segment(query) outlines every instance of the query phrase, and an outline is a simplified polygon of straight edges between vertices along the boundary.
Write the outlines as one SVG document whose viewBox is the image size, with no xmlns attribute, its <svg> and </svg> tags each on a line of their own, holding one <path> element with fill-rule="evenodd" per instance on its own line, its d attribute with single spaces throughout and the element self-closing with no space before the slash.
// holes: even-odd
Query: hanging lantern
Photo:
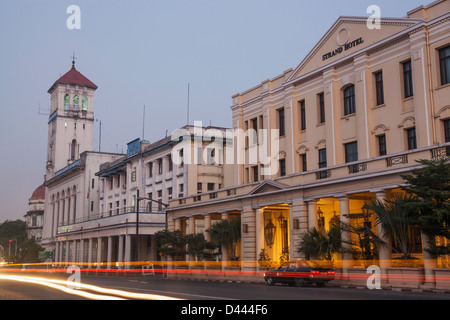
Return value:
<svg viewBox="0 0 450 320">
<path fill-rule="evenodd" d="M 265 226 L 264 229 L 264 233 L 265 237 L 266 245 L 270 247 L 273 245 L 275 237 L 276 230 L 276 226 L 273 224 L 271 219 L 270 218 L 268 222 Z"/>
</svg>

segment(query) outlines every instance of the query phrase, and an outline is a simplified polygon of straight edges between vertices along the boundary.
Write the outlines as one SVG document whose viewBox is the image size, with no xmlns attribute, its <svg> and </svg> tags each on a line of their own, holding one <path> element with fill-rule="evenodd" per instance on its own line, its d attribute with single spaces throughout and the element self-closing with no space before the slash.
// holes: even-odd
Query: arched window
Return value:
<svg viewBox="0 0 450 320">
<path fill-rule="evenodd" d="M 64 98 L 64 110 L 69 110 L 70 98 L 69 94 L 66 94 Z"/>
<path fill-rule="evenodd" d="M 87 98 L 88 97 L 84 96 L 82 98 L 82 111 L 87 111 Z"/>
<path fill-rule="evenodd" d="M 344 89 L 344 115 L 348 115 L 353 114 L 356 112 L 355 99 L 355 95 L 354 84 L 350 85 Z"/>
<path fill-rule="evenodd" d="M 71 160 L 75 160 L 76 152 L 77 143 L 76 139 L 73 139 L 71 145 Z"/>
<path fill-rule="evenodd" d="M 73 99 L 73 110 L 76 111 L 78 110 L 79 99 L 78 95 L 75 95 Z"/>
</svg>

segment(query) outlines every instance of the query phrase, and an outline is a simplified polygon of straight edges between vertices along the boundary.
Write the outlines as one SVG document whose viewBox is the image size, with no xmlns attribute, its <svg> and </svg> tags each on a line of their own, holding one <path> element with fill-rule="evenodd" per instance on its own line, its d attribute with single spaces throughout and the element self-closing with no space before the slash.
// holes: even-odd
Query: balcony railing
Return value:
<svg viewBox="0 0 450 320">
<path fill-rule="evenodd" d="M 273 178 L 276 182 L 290 186 L 302 186 L 315 185 L 324 179 L 336 180 L 343 179 L 347 179 L 349 175 L 363 172 L 379 175 L 392 174 L 399 170 L 403 173 L 407 167 L 413 167 L 418 166 L 416 161 L 422 159 L 433 159 L 450 156 L 450 142 L 443 145 L 434 146 L 405 151 L 399 153 L 381 156 L 376 157 L 355 162 L 351 164 L 341 164 L 325 168 L 303 172 L 299 172 L 282 177 Z M 204 201 L 212 201 L 243 196 L 247 196 L 264 181 L 260 181 L 214 191 L 215 194 L 211 196 L 210 193 L 205 193 L 189 196 L 179 199 L 175 202 L 171 202 L 170 207 L 175 208 L 180 205 L 196 205 Z"/>
<path fill-rule="evenodd" d="M 349 174 L 351 174 L 366 171 L 367 169 L 367 163 L 358 163 L 360 164 L 349 165 L 348 168 Z"/>
<path fill-rule="evenodd" d="M 408 162 L 408 156 L 407 154 L 403 154 L 403 155 L 394 156 L 392 157 L 386 158 L 386 163 L 387 167 L 390 167 L 396 165 L 403 164 L 407 164 Z"/>
<path fill-rule="evenodd" d="M 135 206 L 131 206 L 129 207 L 122 208 L 116 209 L 112 209 L 106 212 L 101 213 L 87 216 L 88 217 L 84 217 L 73 219 L 59 223 L 58 226 L 62 226 L 75 224 L 95 220 L 111 217 L 126 214 L 132 213 L 136 213 L 137 211 Z M 139 213 L 146 214 L 156 213 L 159 214 L 163 212 L 152 212 L 148 210 L 149 208 L 140 206 L 139 209 Z"/>
</svg>

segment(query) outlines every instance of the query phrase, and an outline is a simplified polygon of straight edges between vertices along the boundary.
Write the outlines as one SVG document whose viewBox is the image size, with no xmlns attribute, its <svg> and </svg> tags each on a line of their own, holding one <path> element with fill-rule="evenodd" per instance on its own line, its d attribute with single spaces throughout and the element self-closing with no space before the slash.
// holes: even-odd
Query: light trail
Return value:
<svg viewBox="0 0 450 320">
<path fill-rule="evenodd" d="M 61 280 L 36 277 L 24 276 L 2 275 L 0 273 L 0 279 L 29 283 L 46 286 L 66 293 L 80 296 L 88 299 L 103 300 L 120 300 L 131 299 L 154 300 L 183 300 L 177 298 L 154 294 L 148 294 L 131 292 L 122 290 L 112 289 L 81 283 L 77 283 Z M 108 295 L 102 295 L 80 290 L 81 289 L 93 291 L 103 293 Z M 68 284 L 72 286 L 80 288 L 80 289 L 76 289 L 68 288 Z"/>
</svg>

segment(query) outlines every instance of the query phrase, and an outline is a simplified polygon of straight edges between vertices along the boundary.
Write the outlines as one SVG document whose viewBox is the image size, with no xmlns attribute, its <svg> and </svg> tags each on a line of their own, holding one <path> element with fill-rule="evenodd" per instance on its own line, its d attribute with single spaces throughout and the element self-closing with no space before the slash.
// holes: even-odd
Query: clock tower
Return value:
<svg viewBox="0 0 450 320">
<path fill-rule="evenodd" d="M 94 93 L 97 88 L 97 86 L 77 70 L 76 71 L 74 58 L 72 64 L 72 68 L 52 85 L 48 91 L 51 96 L 51 100 L 50 115 L 48 121 L 48 147 L 45 179 L 49 180 L 60 170 L 75 162 L 80 158 L 80 154 L 85 151 L 91 151 L 93 144 L 93 132 L 94 120 L 93 105 Z"/>
</svg>

